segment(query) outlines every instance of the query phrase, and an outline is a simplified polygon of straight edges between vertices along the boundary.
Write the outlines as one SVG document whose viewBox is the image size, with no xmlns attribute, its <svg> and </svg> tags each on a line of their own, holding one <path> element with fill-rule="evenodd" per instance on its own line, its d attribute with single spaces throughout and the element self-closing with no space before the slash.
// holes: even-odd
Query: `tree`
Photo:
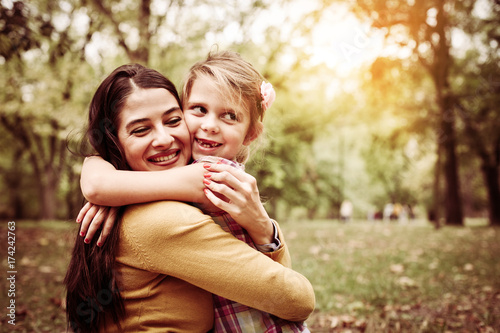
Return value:
<svg viewBox="0 0 500 333">
<path fill-rule="evenodd" d="M 38 216 L 43 219 L 56 218 L 58 186 L 63 167 L 67 160 L 66 140 L 63 136 L 67 118 L 62 115 L 68 108 L 75 76 L 71 75 L 60 75 L 61 63 L 57 59 L 68 53 L 68 34 L 62 32 L 56 33 L 50 20 L 52 12 L 49 7 L 47 16 L 32 15 L 29 7 L 22 1 L 13 2 L 12 8 L 1 7 L 2 33 L 2 43 L 1 56 L 6 60 L 3 65 L 4 77 L 2 98 L 5 102 L 0 110 L 0 123 L 16 142 L 12 145 L 14 161 L 18 163 L 26 161 L 30 164 L 33 177 L 38 193 L 40 211 Z M 15 195 L 11 198 L 15 214 L 20 214 L 20 183 L 11 181 L 10 185 Z M 33 57 L 39 55 L 41 46 L 49 49 L 46 59 L 50 66 L 48 70 L 33 62 Z M 10 172 L 19 169 L 19 165 L 13 164 Z M 38 77 L 46 77 L 46 82 L 39 82 Z M 52 104 L 52 98 L 59 102 Z M 4 38 L 10 36 L 9 42 Z"/>
<path fill-rule="evenodd" d="M 37 217 L 44 219 L 56 218 L 60 199 L 66 195 L 68 207 L 76 205 L 68 199 L 75 186 L 66 182 L 75 182 L 79 170 L 73 166 L 79 163 L 66 149 L 66 141 L 70 132 L 81 127 L 91 95 L 101 77 L 119 64 L 130 62 L 139 62 L 158 69 L 176 81 L 180 81 L 181 74 L 196 60 L 201 59 L 212 45 L 207 45 L 206 35 L 223 33 L 227 23 L 236 22 L 242 30 L 256 16 L 244 14 L 247 9 L 257 13 L 267 5 L 261 1 L 253 1 L 244 6 L 234 3 L 224 9 L 225 15 L 219 15 L 223 1 L 206 1 L 197 3 L 188 8 L 185 2 L 173 0 L 168 3 L 148 0 L 138 2 L 79 0 L 57 1 L 38 0 L 29 2 L 21 0 L 4 6 L 1 2 L 0 23 L 0 65 L 4 74 L 0 79 L 2 84 L 0 115 L 0 127 L 10 133 L 15 145 L 1 147 L 11 161 L 27 162 L 30 167 L 27 171 L 37 189 L 39 205 L 30 204 L 19 195 L 23 183 L 4 178 L 4 182 L 14 195 L 8 199 L 18 215 L 22 203 L 23 209 L 33 206 L 41 208 Z M 16 165 L 9 164 L 2 159 L 0 168 L 11 175 L 20 170 Z"/>
<path fill-rule="evenodd" d="M 473 60 L 467 59 L 462 62 L 457 63 L 457 76 L 463 80 L 463 85 L 457 88 L 458 94 L 456 98 L 455 110 L 463 124 L 465 136 L 467 140 L 470 151 L 475 154 L 481 162 L 481 171 L 487 191 L 489 219 L 492 225 L 500 225 L 500 178 L 499 174 L 500 164 L 500 134 L 498 130 L 500 126 L 500 112 L 498 106 L 500 102 L 500 72 L 498 68 L 498 47 L 493 49 L 486 62 L 477 65 L 467 66 L 478 58 L 478 55 L 474 55 Z M 479 69 L 480 75 L 476 75 Z M 496 35 L 491 35 L 494 39 Z"/>
<path fill-rule="evenodd" d="M 458 172 L 458 162 L 456 156 L 456 121 L 454 113 L 449 111 L 453 109 L 454 95 L 450 88 L 450 72 L 453 62 L 450 52 L 451 46 L 451 29 L 454 23 L 450 17 L 454 12 L 454 1 L 440 0 L 435 0 L 408 2 L 404 1 L 394 2 L 375 0 L 365 0 L 351 3 L 351 10 L 364 19 L 371 21 L 373 27 L 385 31 L 385 39 L 391 42 L 412 50 L 413 58 L 429 75 L 434 85 L 437 111 L 433 116 L 437 125 L 437 144 L 441 147 L 444 154 L 444 161 L 443 166 L 446 179 L 445 200 L 445 217 L 448 224 L 463 225 L 463 217 Z"/>
</svg>

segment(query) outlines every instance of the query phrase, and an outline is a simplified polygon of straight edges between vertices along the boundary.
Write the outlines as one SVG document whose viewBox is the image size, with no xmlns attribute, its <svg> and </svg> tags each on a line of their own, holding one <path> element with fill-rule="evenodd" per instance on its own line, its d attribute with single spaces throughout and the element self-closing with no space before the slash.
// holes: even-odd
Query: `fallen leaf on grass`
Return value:
<svg viewBox="0 0 500 333">
<path fill-rule="evenodd" d="M 412 279 L 406 276 L 401 276 L 403 277 L 398 278 L 397 283 L 398 284 L 403 287 L 415 287 L 416 285 L 415 281 Z"/>
<path fill-rule="evenodd" d="M 40 238 L 39 240 L 39 244 L 42 246 L 46 246 L 50 244 L 49 240 L 46 238 Z"/>
<path fill-rule="evenodd" d="M 321 255 L 321 259 L 324 261 L 329 261 L 330 259 L 330 255 L 327 253 L 325 253 Z"/>
<path fill-rule="evenodd" d="M 48 266 L 41 266 L 38 268 L 39 272 L 44 273 L 51 273 L 55 270 L 52 267 Z"/>
<path fill-rule="evenodd" d="M 482 290 L 483 292 L 487 292 L 488 293 L 493 291 L 493 288 L 490 286 L 483 286 Z"/>
<path fill-rule="evenodd" d="M 349 315 L 343 315 L 339 317 L 339 318 L 345 326 L 349 327 L 350 326 L 354 323 L 356 319 L 353 317 Z"/>
<path fill-rule="evenodd" d="M 365 307 L 363 303 L 360 301 L 356 301 L 347 305 L 348 310 L 351 311 L 357 311 L 364 308 Z"/>
<path fill-rule="evenodd" d="M 474 270 L 474 266 L 472 264 L 468 263 L 464 265 L 463 269 L 466 271 L 470 271 Z"/>
<path fill-rule="evenodd" d="M 404 312 L 408 312 L 413 308 L 409 305 L 402 305 L 401 307 L 401 311 Z"/>
<path fill-rule="evenodd" d="M 30 267 L 34 267 L 38 265 L 32 260 L 29 257 L 25 256 L 20 260 L 20 264 L 21 266 Z"/>
<path fill-rule="evenodd" d="M 330 328 L 336 328 L 339 324 L 340 321 L 339 320 L 337 317 L 331 317 L 330 319 L 331 321 Z"/>
<path fill-rule="evenodd" d="M 429 269 L 432 270 L 436 269 L 439 265 L 439 261 L 435 259 L 435 260 L 432 261 L 428 266 Z"/>
<path fill-rule="evenodd" d="M 317 245 L 313 246 L 312 245 L 309 249 L 309 253 L 314 254 L 312 255 L 317 255 L 319 254 L 321 250 L 321 246 Z"/>
<path fill-rule="evenodd" d="M 62 305 L 62 299 L 58 297 L 52 297 L 51 299 L 50 297 L 50 302 L 56 306 L 59 307 Z"/>
<path fill-rule="evenodd" d="M 391 272 L 396 274 L 400 274 L 404 272 L 404 266 L 401 264 L 394 264 L 390 266 L 390 268 Z"/>
</svg>

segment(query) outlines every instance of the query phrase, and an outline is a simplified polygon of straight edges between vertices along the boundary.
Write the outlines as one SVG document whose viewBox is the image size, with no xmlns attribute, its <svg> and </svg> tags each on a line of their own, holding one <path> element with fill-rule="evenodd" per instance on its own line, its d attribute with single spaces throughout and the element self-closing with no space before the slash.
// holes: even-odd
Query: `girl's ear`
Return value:
<svg viewBox="0 0 500 333">
<path fill-rule="evenodd" d="M 262 134 L 263 130 L 263 123 L 259 121 L 257 122 L 256 122 L 253 129 L 248 132 L 243 143 L 246 146 L 250 145 L 250 144 Z"/>
</svg>

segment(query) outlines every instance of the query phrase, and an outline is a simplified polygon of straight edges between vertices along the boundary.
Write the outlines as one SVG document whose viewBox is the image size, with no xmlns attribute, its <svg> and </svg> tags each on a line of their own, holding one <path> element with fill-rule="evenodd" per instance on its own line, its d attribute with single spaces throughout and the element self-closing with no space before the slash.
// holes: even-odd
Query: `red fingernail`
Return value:
<svg viewBox="0 0 500 333">
<path fill-rule="evenodd" d="M 80 219 L 76 219 L 76 222 L 79 223 L 82 221 Z"/>
<path fill-rule="evenodd" d="M 87 244 L 90 243 L 90 240 L 86 238 L 85 238 L 84 242 Z"/>
<path fill-rule="evenodd" d="M 211 166 L 211 164 L 205 163 L 203 166 L 204 168 L 209 169 Z"/>
<path fill-rule="evenodd" d="M 212 174 L 210 173 L 205 173 L 204 176 L 206 178 L 211 178 Z"/>
<path fill-rule="evenodd" d="M 209 180 L 205 179 L 203 180 L 204 184 L 208 185 L 212 182 Z"/>
<path fill-rule="evenodd" d="M 83 236 L 86 234 L 84 232 L 80 232 L 80 236 L 84 237 Z"/>
<path fill-rule="evenodd" d="M 101 242 L 98 242 L 97 245 L 98 246 L 100 247 L 102 244 Z"/>
</svg>

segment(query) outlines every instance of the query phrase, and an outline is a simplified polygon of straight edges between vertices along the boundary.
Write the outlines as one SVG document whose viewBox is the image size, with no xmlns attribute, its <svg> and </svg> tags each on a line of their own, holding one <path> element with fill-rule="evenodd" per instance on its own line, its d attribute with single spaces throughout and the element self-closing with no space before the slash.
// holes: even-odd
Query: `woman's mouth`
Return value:
<svg viewBox="0 0 500 333">
<path fill-rule="evenodd" d="M 169 154 L 162 153 L 164 154 L 157 154 L 149 158 L 148 157 L 148 161 L 155 163 L 158 163 L 167 162 L 173 159 L 179 155 L 180 151 L 181 150 L 176 150 L 176 151 L 168 153 Z"/>
</svg>

